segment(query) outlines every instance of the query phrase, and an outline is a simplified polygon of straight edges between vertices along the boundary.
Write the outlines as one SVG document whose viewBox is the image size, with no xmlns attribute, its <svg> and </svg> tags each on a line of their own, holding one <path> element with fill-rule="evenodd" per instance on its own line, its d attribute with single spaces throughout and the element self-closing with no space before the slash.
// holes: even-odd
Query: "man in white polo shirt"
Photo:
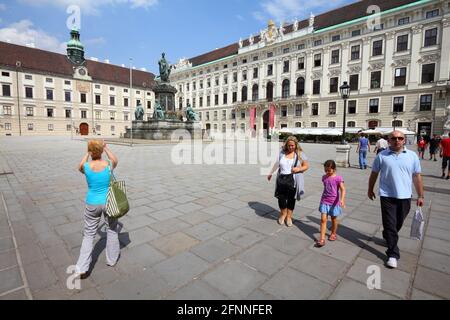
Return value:
<svg viewBox="0 0 450 320">
<path fill-rule="evenodd" d="M 372 200 L 376 199 L 373 190 L 374 186 L 379 174 L 380 176 L 379 191 L 381 205 L 383 229 L 383 237 L 386 241 L 388 248 L 386 252 L 388 258 L 386 265 L 391 268 L 397 268 L 397 261 L 400 257 L 399 249 L 397 245 L 398 241 L 398 234 L 403 224 L 403 222 L 410 210 L 412 194 L 412 184 L 414 183 L 416 191 L 418 195 L 417 206 L 423 206 L 424 202 L 424 196 L 422 179 L 420 161 L 416 153 L 405 148 L 405 137 L 403 133 L 399 131 L 393 131 L 389 136 L 389 148 L 379 153 L 375 159 L 372 167 L 372 171 L 369 179 L 368 196 Z"/>
</svg>

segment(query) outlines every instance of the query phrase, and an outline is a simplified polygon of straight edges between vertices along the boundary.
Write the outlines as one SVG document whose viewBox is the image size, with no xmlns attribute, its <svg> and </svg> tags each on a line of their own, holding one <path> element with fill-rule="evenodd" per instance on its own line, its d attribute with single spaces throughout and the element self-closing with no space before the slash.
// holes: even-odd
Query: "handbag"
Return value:
<svg viewBox="0 0 450 320">
<path fill-rule="evenodd" d="M 278 174 L 277 179 L 277 190 L 283 192 L 292 192 L 295 188 L 295 182 L 294 175 L 295 174 L 292 173 L 288 174 Z M 294 164 L 293 167 L 296 167 L 298 160 L 298 158 L 296 154 L 296 159 Z"/>
<path fill-rule="evenodd" d="M 119 218 L 125 215 L 129 210 L 129 204 L 126 193 L 126 188 L 125 181 L 117 181 L 111 169 L 110 183 L 107 194 L 106 202 L 106 206 L 105 210 L 107 215 L 112 218 Z"/>
<path fill-rule="evenodd" d="M 423 236 L 424 222 L 424 216 L 421 207 L 417 207 L 412 221 L 410 235 L 411 238 L 417 240 L 422 240 Z"/>
</svg>

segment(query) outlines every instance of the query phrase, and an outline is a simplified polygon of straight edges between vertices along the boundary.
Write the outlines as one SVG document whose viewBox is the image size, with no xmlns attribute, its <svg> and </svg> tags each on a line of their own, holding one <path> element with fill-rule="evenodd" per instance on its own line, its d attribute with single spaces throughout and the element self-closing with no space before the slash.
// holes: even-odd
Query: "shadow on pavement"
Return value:
<svg viewBox="0 0 450 320">
<path fill-rule="evenodd" d="M 384 240 L 359 232 L 353 229 L 341 224 L 339 224 L 337 231 L 337 236 L 345 239 L 359 247 L 369 252 L 377 257 L 384 262 L 387 256 L 384 253 L 377 250 L 370 246 L 370 242 L 375 244 L 385 246 Z M 321 220 L 317 218 L 312 216 L 306 217 L 311 221 L 316 222 L 320 227 Z M 369 242 L 367 243 L 363 241 Z"/>
<path fill-rule="evenodd" d="M 98 228 L 97 232 L 100 236 L 100 238 L 95 245 L 93 249 L 92 256 L 92 261 L 89 269 L 88 274 L 90 274 L 94 268 L 97 262 L 99 257 L 106 247 L 106 238 L 107 234 L 104 230 L 105 223 L 104 223 Z M 118 226 L 120 249 L 126 248 L 125 247 L 130 243 L 131 243 L 128 232 L 122 233 L 121 234 L 122 227 L 123 229 L 123 224 L 119 222 L 119 228 Z M 120 261 L 120 257 L 119 255 L 119 259 Z"/>
<path fill-rule="evenodd" d="M 277 220 L 278 218 L 274 215 L 270 213 L 276 212 L 280 211 L 278 209 L 274 209 L 273 207 L 263 203 L 259 202 L 254 202 L 250 201 L 252 202 L 248 202 L 249 207 L 253 209 L 258 216 L 273 220 Z"/>
</svg>

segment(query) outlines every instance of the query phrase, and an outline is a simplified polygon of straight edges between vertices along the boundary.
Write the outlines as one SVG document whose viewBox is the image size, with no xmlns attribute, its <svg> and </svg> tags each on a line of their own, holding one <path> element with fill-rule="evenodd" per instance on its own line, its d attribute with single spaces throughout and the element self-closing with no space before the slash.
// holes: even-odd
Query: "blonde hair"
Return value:
<svg viewBox="0 0 450 320">
<path fill-rule="evenodd" d="M 295 143 L 295 151 L 299 159 L 301 159 L 301 152 L 303 151 L 296 137 L 294 136 L 289 136 L 286 140 L 282 149 L 286 154 L 289 150 L 288 149 L 288 143 L 292 141 L 293 142 Z"/>
<path fill-rule="evenodd" d="M 93 160 L 101 158 L 101 156 L 103 152 L 103 141 L 93 139 L 95 140 L 90 140 L 88 143 L 88 152 L 90 152 Z"/>
</svg>

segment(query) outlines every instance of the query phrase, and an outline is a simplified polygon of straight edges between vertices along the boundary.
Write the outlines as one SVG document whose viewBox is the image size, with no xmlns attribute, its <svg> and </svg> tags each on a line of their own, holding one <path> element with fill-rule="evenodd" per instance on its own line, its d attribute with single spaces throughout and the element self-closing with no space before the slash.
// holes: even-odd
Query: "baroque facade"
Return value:
<svg viewBox="0 0 450 320">
<path fill-rule="evenodd" d="M 145 118 L 151 118 L 154 94 L 151 90 L 155 76 L 151 73 L 84 59 L 84 50 L 78 30 L 71 30 L 71 39 L 67 45 L 67 55 L 60 54 L 12 44 L 0 41 L 0 81 L 1 85 L 0 98 L 0 136 L 37 135 L 86 135 L 119 136 L 130 126 L 136 106 L 141 103 L 145 111 Z"/>
<path fill-rule="evenodd" d="M 387 127 L 403 127 L 421 134 L 443 133 L 443 127 L 447 118 L 446 109 L 450 104 L 450 16 L 450 2 L 435 0 L 407 1 L 403 0 L 387 1 L 364 0 L 302 21 L 277 25 L 270 20 L 267 28 L 244 40 L 190 59 L 182 59 L 176 64 L 170 79 L 178 90 L 176 98 L 180 109 L 190 104 L 199 115 L 203 129 L 212 132 L 225 132 L 250 129 L 275 131 L 285 127 L 322 128 L 331 127 L 342 128 L 344 103 L 338 88 L 346 80 L 352 88 L 347 102 L 346 126 L 364 128 Z M 374 16 L 371 10 L 379 10 Z"/>
</svg>

